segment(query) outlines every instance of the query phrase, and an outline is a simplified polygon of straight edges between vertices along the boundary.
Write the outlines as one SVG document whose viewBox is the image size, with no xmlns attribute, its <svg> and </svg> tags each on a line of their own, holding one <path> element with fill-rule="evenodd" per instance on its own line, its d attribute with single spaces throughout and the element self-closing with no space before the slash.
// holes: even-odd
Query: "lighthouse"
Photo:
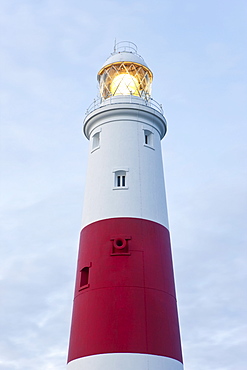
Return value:
<svg viewBox="0 0 247 370">
<path fill-rule="evenodd" d="M 120 42 L 114 46 L 114 51 L 99 70 L 97 78 L 99 84 L 100 98 L 89 107 L 83 123 L 83 133 L 89 141 L 89 154 L 83 210 L 83 218 L 78 257 L 67 370 L 182 370 L 183 366 L 169 231 L 161 148 L 161 140 L 166 135 L 167 124 L 160 104 L 151 98 L 152 72 L 137 51 L 136 45 L 130 42 Z"/>
</svg>

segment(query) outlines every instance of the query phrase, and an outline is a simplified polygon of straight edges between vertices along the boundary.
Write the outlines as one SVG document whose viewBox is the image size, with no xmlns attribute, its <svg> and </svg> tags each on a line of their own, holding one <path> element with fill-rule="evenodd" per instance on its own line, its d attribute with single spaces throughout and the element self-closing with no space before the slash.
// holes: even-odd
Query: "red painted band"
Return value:
<svg viewBox="0 0 247 370">
<path fill-rule="evenodd" d="M 106 353 L 142 353 L 166 356 L 182 362 L 182 358 L 173 273 L 169 232 L 164 226 L 148 220 L 129 218 L 114 218 L 96 222 L 87 226 L 82 230 L 80 244 L 76 282 L 68 362 L 77 358 L 90 355 Z"/>
</svg>

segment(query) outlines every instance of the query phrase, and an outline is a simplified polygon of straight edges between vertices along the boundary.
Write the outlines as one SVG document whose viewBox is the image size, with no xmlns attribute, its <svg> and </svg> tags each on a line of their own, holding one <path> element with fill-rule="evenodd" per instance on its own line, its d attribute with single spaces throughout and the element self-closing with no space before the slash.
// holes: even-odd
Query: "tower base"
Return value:
<svg viewBox="0 0 247 370">
<path fill-rule="evenodd" d="M 122 353 L 115 353 L 111 354 L 105 354 L 89 356 L 72 361 L 68 365 L 67 370 L 107 370 L 111 369 L 118 370 L 183 370 L 183 364 L 176 360 L 167 357 L 151 355 L 144 354 Z"/>
</svg>

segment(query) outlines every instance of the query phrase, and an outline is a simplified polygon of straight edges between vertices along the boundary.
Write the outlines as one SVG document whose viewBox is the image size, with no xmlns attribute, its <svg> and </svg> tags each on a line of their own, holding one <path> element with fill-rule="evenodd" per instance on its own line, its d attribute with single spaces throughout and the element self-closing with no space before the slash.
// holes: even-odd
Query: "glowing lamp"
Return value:
<svg viewBox="0 0 247 370">
<path fill-rule="evenodd" d="M 132 75 L 123 73 L 123 74 L 116 75 L 113 79 L 110 85 L 110 90 L 112 95 L 129 95 L 129 94 L 138 96 L 140 87 L 139 84 L 138 79 Z"/>
</svg>

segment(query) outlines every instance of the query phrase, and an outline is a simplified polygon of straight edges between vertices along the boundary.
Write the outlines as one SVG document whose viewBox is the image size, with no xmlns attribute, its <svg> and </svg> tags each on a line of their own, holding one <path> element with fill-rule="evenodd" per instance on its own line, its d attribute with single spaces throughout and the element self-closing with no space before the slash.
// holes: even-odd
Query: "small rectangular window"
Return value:
<svg viewBox="0 0 247 370">
<path fill-rule="evenodd" d="M 126 171 L 122 170 L 118 170 L 120 171 L 114 171 L 114 187 L 115 189 L 120 188 L 125 188 L 126 190 L 127 186 Z"/>
<path fill-rule="evenodd" d="M 80 277 L 80 288 L 82 288 L 88 285 L 89 273 L 89 267 L 83 267 L 85 268 L 81 269 L 80 274 L 81 272 Z"/>
<path fill-rule="evenodd" d="M 152 132 L 148 130 L 144 130 L 144 145 L 151 147 L 153 147 L 153 134 Z"/>
<path fill-rule="evenodd" d="M 91 261 L 90 263 L 85 266 L 79 270 L 78 279 L 78 291 L 81 291 L 90 287 L 89 281 L 90 269 L 92 265 Z"/>
<path fill-rule="evenodd" d="M 94 134 L 92 138 L 92 150 L 94 150 L 100 147 L 100 132 L 98 132 Z"/>
</svg>

